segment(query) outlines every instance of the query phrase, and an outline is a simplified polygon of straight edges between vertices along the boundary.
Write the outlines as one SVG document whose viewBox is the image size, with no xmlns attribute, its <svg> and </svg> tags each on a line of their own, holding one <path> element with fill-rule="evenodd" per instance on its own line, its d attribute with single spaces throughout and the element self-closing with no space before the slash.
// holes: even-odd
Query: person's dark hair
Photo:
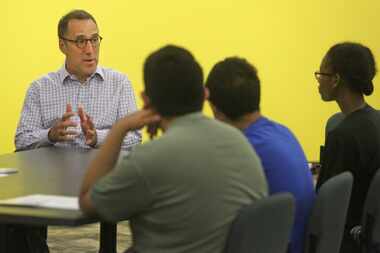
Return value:
<svg viewBox="0 0 380 253">
<path fill-rule="evenodd" d="M 149 98 L 152 105 L 160 115 L 165 117 L 178 116 L 202 110 L 204 98 L 203 75 L 202 69 L 190 52 L 183 48 L 172 45 L 168 45 L 154 52 L 147 57 L 144 66 L 144 73 L 145 93 Z"/>
<path fill-rule="evenodd" d="M 372 81 L 377 71 L 374 57 L 370 49 L 362 44 L 350 42 L 343 42 L 345 43 L 340 43 L 333 46 L 329 49 L 326 55 L 327 59 L 327 63 L 333 72 L 338 74 L 344 81 L 347 86 L 354 92 L 361 93 L 367 95 L 371 95 L 374 89 Z"/>
<path fill-rule="evenodd" d="M 254 112 L 260 110 L 260 81 L 258 77 L 256 68 L 243 58 L 234 57 L 230 57 L 216 64 L 212 69 L 209 74 L 206 82 L 206 86 L 209 90 L 210 94 L 209 99 L 214 106 L 231 120 L 236 120 L 245 114 Z"/>
<path fill-rule="evenodd" d="M 76 19 L 81 20 L 86 20 L 90 19 L 91 20 L 97 25 L 95 18 L 89 13 L 83 10 L 73 10 L 63 16 L 60 20 L 58 24 L 58 37 L 60 38 L 64 37 L 66 33 L 68 28 L 68 24 L 70 20 Z"/>
</svg>

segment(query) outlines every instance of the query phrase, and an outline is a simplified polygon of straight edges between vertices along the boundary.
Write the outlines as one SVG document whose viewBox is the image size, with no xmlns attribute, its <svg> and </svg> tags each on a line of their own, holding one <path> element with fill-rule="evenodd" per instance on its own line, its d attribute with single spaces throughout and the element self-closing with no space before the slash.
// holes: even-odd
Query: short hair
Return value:
<svg viewBox="0 0 380 253">
<path fill-rule="evenodd" d="M 354 92 L 364 94 L 368 96 L 372 94 L 374 89 L 372 81 L 377 71 L 374 57 L 370 49 L 362 44 L 350 42 L 342 42 L 344 43 L 339 43 L 331 47 L 326 54 L 328 67 L 330 67 L 333 72 L 338 74 L 344 80 L 346 85 Z"/>
<path fill-rule="evenodd" d="M 91 20 L 97 25 L 97 23 L 95 19 L 91 14 L 84 10 L 78 10 L 80 9 L 76 10 L 73 10 L 61 17 L 58 24 L 58 37 L 61 38 L 65 35 L 68 29 L 68 25 L 69 21 L 74 19 L 81 20 L 86 20 L 90 19 Z"/>
<path fill-rule="evenodd" d="M 209 100 L 215 107 L 231 120 L 236 120 L 245 114 L 254 112 L 260 110 L 260 82 L 256 68 L 243 58 L 231 57 L 219 62 L 211 69 L 206 82 L 206 86 L 209 90 L 210 93 Z"/>
<path fill-rule="evenodd" d="M 154 52 L 147 57 L 144 66 L 144 73 L 145 93 L 149 98 L 152 105 L 160 115 L 165 117 L 178 116 L 202 110 L 204 99 L 203 74 L 202 70 L 199 64 L 190 52 L 183 48 L 172 45 L 168 45 Z"/>
</svg>

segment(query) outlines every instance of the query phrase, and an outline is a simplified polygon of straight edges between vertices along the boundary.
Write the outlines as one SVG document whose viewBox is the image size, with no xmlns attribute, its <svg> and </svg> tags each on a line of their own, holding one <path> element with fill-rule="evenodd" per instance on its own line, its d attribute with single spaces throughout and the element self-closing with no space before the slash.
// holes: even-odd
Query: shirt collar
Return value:
<svg viewBox="0 0 380 253">
<path fill-rule="evenodd" d="M 61 83 L 64 84 L 65 80 L 68 78 L 72 79 L 73 80 L 77 80 L 77 78 L 73 75 L 68 72 L 64 64 L 58 71 L 59 77 Z M 104 82 L 104 71 L 102 67 L 97 66 L 96 70 L 90 77 L 90 79 L 94 77 L 95 76 L 99 76 Z"/>
</svg>

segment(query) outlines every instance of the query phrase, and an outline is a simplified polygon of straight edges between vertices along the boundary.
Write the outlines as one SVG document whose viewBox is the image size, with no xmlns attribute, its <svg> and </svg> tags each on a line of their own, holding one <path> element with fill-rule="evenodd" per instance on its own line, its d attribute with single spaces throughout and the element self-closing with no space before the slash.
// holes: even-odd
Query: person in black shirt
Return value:
<svg viewBox="0 0 380 253">
<path fill-rule="evenodd" d="M 333 129 L 327 133 L 322 159 L 322 168 L 317 183 L 317 189 L 330 178 L 344 171 L 350 171 L 354 177 L 354 183 L 348 211 L 345 230 L 340 253 L 360 252 L 358 245 L 353 240 L 349 231 L 355 226 L 360 224 L 365 198 L 371 181 L 376 171 L 380 166 L 380 114 L 373 108 L 365 102 L 364 95 L 371 95 L 374 89 L 372 81 L 376 73 L 376 64 L 372 53 L 369 48 L 357 43 L 346 42 L 332 46 L 324 57 L 320 66 L 320 71 L 314 74 L 319 84 L 319 92 L 323 101 L 336 101 L 344 115 L 342 121 Z"/>
</svg>

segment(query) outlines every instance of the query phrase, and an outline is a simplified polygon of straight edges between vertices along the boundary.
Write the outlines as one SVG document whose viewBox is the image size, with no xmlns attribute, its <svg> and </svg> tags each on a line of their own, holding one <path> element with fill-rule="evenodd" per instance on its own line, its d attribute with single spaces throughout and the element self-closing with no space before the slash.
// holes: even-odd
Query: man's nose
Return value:
<svg viewBox="0 0 380 253">
<path fill-rule="evenodd" d="M 96 47 L 92 44 L 90 40 L 87 40 L 85 45 L 83 49 L 86 54 L 92 53 L 96 51 Z"/>
</svg>

